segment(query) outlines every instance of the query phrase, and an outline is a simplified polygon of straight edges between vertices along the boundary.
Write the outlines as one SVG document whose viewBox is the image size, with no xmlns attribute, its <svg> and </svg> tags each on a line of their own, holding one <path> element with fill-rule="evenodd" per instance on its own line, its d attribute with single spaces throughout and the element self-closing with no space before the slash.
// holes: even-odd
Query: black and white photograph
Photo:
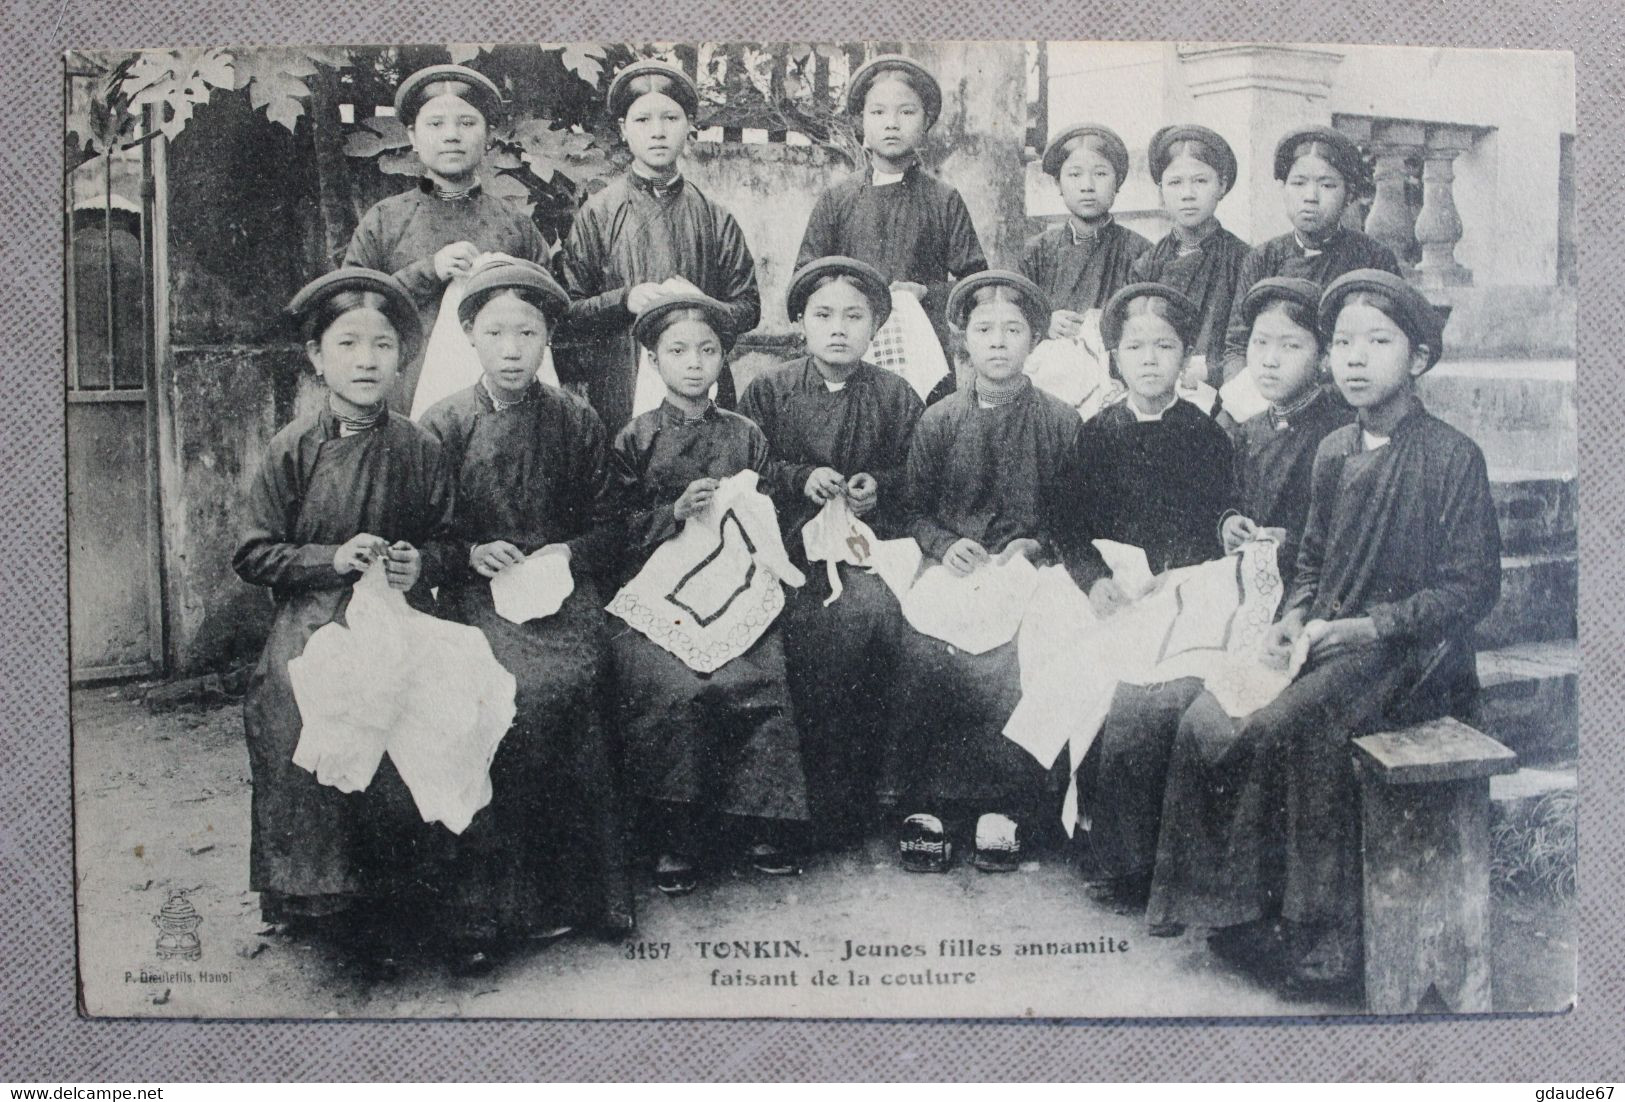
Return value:
<svg viewBox="0 0 1625 1102">
<path fill-rule="evenodd" d="M 873 41 L 442 43 L 69 51 L 63 73 L 69 662 L 79 1013 L 112 1018 L 1182 1018 L 1561 1013 L 1574 1005 L 1578 963 L 1577 150 L 1574 55 L 1557 51 L 1231 42 Z"/>
</svg>

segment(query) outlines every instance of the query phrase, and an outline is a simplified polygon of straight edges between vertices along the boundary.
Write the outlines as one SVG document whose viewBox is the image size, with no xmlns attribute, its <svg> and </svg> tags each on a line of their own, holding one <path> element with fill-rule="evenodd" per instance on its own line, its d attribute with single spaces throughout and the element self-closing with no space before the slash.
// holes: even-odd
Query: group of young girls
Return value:
<svg viewBox="0 0 1625 1102">
<path fill-rule="evenodd" d="M 848 95 L 870 162 L 817 199 L 786 297 L 806 353 L 758 374 L 734 403 L 727 353 L 761 315 L 753 260 L 737 222 L 679 172 L 699 96 L 681 71 L 641 61 L 616 76 L 607 98 L 634 161 L 624 176 L 585 201 L 555 262 L 525 218 L 480 190 L 478 168 L 500 92 L 477 71 L 440 65 L 409 76 L 396 99 L 424 169 L 420 185 L 367 213 L 340 270 L 314 281 L 290 304 L 328 403 L 277 433 L 249 497 L 237 573 L 274 591 L 278 613 L 245 708 L 255 800 L 251 879 L 268 919 L 345 930 L 380 967 L 395 950 L 384 922 L 407 906 L 468 971 L 489 967 L 499 948 L 580 928 L 624 936 L 634 924 L 629 867 L 647 857 L 659 890 L 679 896 L 734 857 L 766 875 L 796 874 L 808 849 L 851 846 L 890 815 L 906 869 L 942 872 L 965 850 L 980 870 L 1009 870 L 1038 850 L 1077 859 L 1096 896 L 1119 908 L 1144 908 L 1153 935 L 1212 926 L 1214 950 L 1270 964 L 1298 982 L 1342 983 L 1358 965 L 1358 826 L 1348 739 L 1381 723 L 1458 711 L 1475 690 L 1469 632 L 1499 594 L 1499 538 L 1482 453 L 1420 405 L 1413 382 L 1441 357 L 1443 322 L 1383 246 L 1340 222 L 1364 175 L 1357 148 L 1334 129 L 1310 128 L 1283 137 L 1274 161 L 1294 230 L 1251 250 L 1213 218 L 1237 168 L 1224 139 L 1201 126 L 1164 127 L 1148 156 L 1173 228 L 1155 246 L 1111 219 L 1130 159 L 1121 138 L 1098 124 L 1064 130 L 1043 154 L 1070 216 L 1029 243 L 1017 271 L 990 269 L 960 194 L 922 168 L 917 152 L 943 106 L 937 81 L 914 60 L 886 55 L 853 74 Z M 1103 621 L 1133 602 L 1094 546 L 1098 538 L 1142 547 L 1154 573 L 1218 558 L 1257 538 L 1275 540 L 1286 594 L 1268 645 L 1274 661 L 1307 651 L 1301 673 L 1271 705 L 1233 721 L 1193 679 L 1121 688 L 1085 760 L 1044 768 L 1002 731 L 1022 692 L 1014 642 L 974 655 L 914 629 L 877 574 L 848 562 L 812 571 L 749 651 L 705 673 L 603 611 L 608 599 L 742 471 L 758 472 L 796 566 L 806 568 L 800 529 L 836 498 L 883 539 L 913 537 L 929 565 L 963 576 L 1016 557 L 1065 567 Z M 378 562 L 414 606 L 481 629 L 517 684 L 517 717 L 492 762 L 493 799 L 460 836 L 422 823 L 387 760 L 366 792 L 343 794 L 290 763 L 301 725 L 286 668 L 316 628 L 340 618 L 358 574 Z M 1027 356 L 1042 339 L 1070 339 L 1096 319 L 1123 396 L 1087 420 L 1026 375 Z M 480 381 L 407 421 L 416 354 L 449 279 L 467 279 L 456 313 L 484 371 Z M 902 295 L 920 301 L 967 381 L 926 394 L 863 357 Z M 538 554 L 563 557 L 575 586 L 556 614 L 518 624 L 494 612 L 490 579 Z M 1269 408 L 1239 425 L 1180 396 L 1182 379 L 1218 385 L 1246 370 Z M 562 331 L 590 349 L 584 399 L 535 377 L 551 339 Z M 1092 812 L 1083 840 L 1063 846 L 1054 809 L 1075 775 Z M 658 407 L 631 416 L 640 356 L 665 388 Z"/>
</svg>

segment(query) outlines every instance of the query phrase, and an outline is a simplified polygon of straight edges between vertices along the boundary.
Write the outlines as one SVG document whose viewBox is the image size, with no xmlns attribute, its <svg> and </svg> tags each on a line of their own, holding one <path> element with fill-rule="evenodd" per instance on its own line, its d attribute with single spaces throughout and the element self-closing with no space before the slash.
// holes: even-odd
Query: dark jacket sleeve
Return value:
<svg viewBox="0 0 1625 1102">
<path fill-rule="evenodd" d="M 795 266 L 796 270 L 814 260 L 837 253 L 836 219 L 837 213 L 837 203 L 833 190 L 825 190 L 817 199 L 810 215 L 796 259 Z"/>
<path fill-rule="evenodd" d="M 1366 610 L 1382 639 L 1424 643 L 1464 634 L 1491 611 L 1499 596 L 1501 580 L 1500 536 L 1484 458 L 1477 446 L 1458 447 L 1448 463 L 1439 489 L 1442 499 L 1438 513 L 1440 544 L 1432 584 L 1399 601 L 1371 606 Z"/>
<path fill-rule="evenodd" d="M 440 442 L 441 462 L 451 487 L 455 487 L 461 480 L 468 429 L 449 404 L 438 403 L 423 415 L 420 425 Z M 454 518 L 447 526 L 439 541 L 442 573 L 439 581 L 451 582 L 474 573 L 470 560 L 477 539 L 460 529 Z"/>
<path fill-rule="evenodd" d="M 1102 425 L 1092 420 L 1081 425 L 1074 443 L 1068 486 L 1067 511 L 1063 521 L 1060 541 L 1064 562 L 1075 583 L 1086 592 L 1101 578 L 1109 576 L 1110 571 L 1092 541 L 1099 533 L 1110 530 L 1110 509 L 1105 493 L 1106 479 L 1102 476 L 1109 461 L 1108 434 Z"/>
<path fill-rule="evenodd" d="M 948 549 L 960 538 L 958 534 L 940 523 L 935 516 L 940 497 L 942 472 L 947 459 L 952 430 L 946 418 L 934 418 L 920 423 L 911 443 L 906 466 L 907 503 L 912 519 L 908 530 L 927 557 L 940 561 Z"/>
<path fill-rule="evenodd" d="M 1242 301 L 1253 284 L 1266 276 L 1265 268 L 1266 260 L 1262 247 L 1255 247 L 1243 261 L 1235 288 L 1229 320 L 1225 335 L 1223 358 L 1223 377 L 1227 382 L 1238 374 L 1246 367 L 1246 355 L 1250 334 L 1242 316 Z"/>
<path fill-rule="evenodd" d="M 737 412 L 753 421 L 761 430 L 768 444 L 769 459 L 763 471 L 764 488 L 782 515 L 787 515 L 798 506 L 808 479 L 815 468 L 813 464 L 794 462 L 784 458 L 779 449 L 783 428 L 780 417 L 783 394 L 768 376 L 764 375 L 756 378 L 749 384 L 740 400 Z"/>
<path fill-rule="evenodd" d="M 945 237 L 948 273 L 948 278 L 939 278 L 926 283 L 927 292 L 923 304 L 929 317 L 944 317 L 948 296 L 954 281 L 988 269 L 988 263 L 964 200 L 956 189 L 949 189 L 946 199 L 941 229 Z"/>
<path fill-rule="evenodd" d="M 431 590 L 451 580 L 467 560 L 467 552 L 453 534 L 456 470 L 446 461 L 445 450 L 438 442 L 432 442 L 426 447 L 427 471 L 427 489 L 424 505 L 424 529 L 428 534 L 418 549 L 420 554 L 420 577 L 410 593 L 424 606 L 432 604 Z"/>
<path fill-rule="evenodd" d="M 1313 604 L 1317 595 L 1325 559 L 1326 545 L 1335 506 L 1344 457 L 1330 447 L 1331 437 L 1327 437 L 1317 452 L 1312 471 L 1310 507 L 1298 548 L 1293 588 L 1281 607 L 1282 614 L 1301 609 L 1307 611 Z"/>
<path fill-rule="evenodd" d="M 575 500 L 578 513 L 573 526 L 580 534 L 568 541 L 573 570 L 597 577 L 612 577 L 619 566 L 619 552 L 624 535 L 611 490 L 611 464 L 607 434 L 597 413 L 588 408 L 575 412 L 576 432 L 569 480 L 577 495 Z"/>
<path fill-rule="evenodd" d="M 299 442 L 295 439 L 284 443 L 274 441 L 243 502 L 243 523 L 232 563 L 234 571 L 247 583 L 290 592 L 343 588 L 355 583 L 357 575 L 337 573 L 333 561 L 339 544 L 304 544 L 293 542 L 291 535 L 300 505 Z"/>
<path fill-rule="evenodd" d="M 892 429 L 885 452 L 885 462 L 866 472 L 874 476 L 877 486 L 877 512 L 895 519 L 909 516 L 908 458 L 911 452 L 911 446 L 925 408 L 923 403 L 910 386 L 896 387 L 886 422 Z M 850 475 L 860 472 L 844 472 Z"/>
<path fill-rule="evenodd" d="M 629 287 L 605 287 L 609 243 L 601 215 L 592 207 L 586 206 L 577 212 L 558 258 L 558 270 L 571 301 L 567 316 L 570 327 L 585 332 L 617 331 L 631 325 L 633 317 L 625 305 Z"/>
<path fill-rule="evenodd" d="M 365 214 L 353 235 L 344 257 L 343 265 L 366 267 L 391 273 L 404 287 L 421 308 L 436 300 L 444 291 L 445 283 L 435 272 L 433 255 L 416 260 L 397 270 L 391 271 L 389 267 L 398 235 L 389 225 L 384 206 L 380 204 L 374 206 Z"/>
<path fill-rule="evenodd" d="M 640 439 L 635 420 L 619 433 L 609 454 L 608 515 L 612 515 L 625 535 L 623 564 L 629 568 L 640 565 L 658 546 L 677 533 L 678 525 L 674 511 L 675 501 L 658 501 L 643 479 L 647 453 L 654 441 Z"/>
<path fill-rule="evenodd" d="M 728 308 L 728 321 L 735 337 L 755 329 L 760 320 L 760 300 L 754 261 L 742 230 L 731 214 L 719 210 L 717 230 L 717 266 L 726 287 L 718 298 Z"/>
</svg>

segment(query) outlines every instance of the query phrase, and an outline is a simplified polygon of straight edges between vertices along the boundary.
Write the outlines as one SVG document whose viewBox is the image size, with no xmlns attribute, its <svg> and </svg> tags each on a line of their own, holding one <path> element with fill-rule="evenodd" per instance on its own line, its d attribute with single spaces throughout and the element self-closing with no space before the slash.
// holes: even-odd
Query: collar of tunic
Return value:
<svg viewBox="0 0 1625 1102">
<path fill-rule="evenodd" d="M 698 417 L 692 417 L 668 398 L 663 399 L 659 408 L 662 423 L 669 425 L 680 425 L 715 420 L 720 416 L 720 411 L 713 400 L 708 402 L 704 410 Z"/>
<path fill-rule="evenodd" d="M 449 193 L 441 190 L 434 180 L 425 175 L 419 177 L 418 184 L 419 191 L 426 196 L 445 202 L 457 202 L 471 200 L 479 197 L 483 191 L 483 184 L 477 176 L 473 182 L 467 189 Z"/>
<path fill-rule="evenodd" d="M 632 169 L 628 169 L 626 174 L 633 186 L 642 191 L 657 198 L 664 198 L 681 192 L 685 183 L 685 179 L 680 172 L 665 182 L 656 181 L 639 173 Z"/>
</svg>

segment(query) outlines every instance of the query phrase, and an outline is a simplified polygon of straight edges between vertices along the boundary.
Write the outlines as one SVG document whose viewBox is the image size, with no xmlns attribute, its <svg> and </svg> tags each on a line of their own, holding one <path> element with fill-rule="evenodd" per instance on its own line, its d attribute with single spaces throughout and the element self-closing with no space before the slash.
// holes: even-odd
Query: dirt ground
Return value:
<svg viewBox="0 0 1625 1102">
<path fill-rule="evenodd" d="M 454 978 L 432 957 L 410 960 L 397 980 L 374 983 L 328 946 L 268 932 L 248 885 L 249 776 L 238 705 L 153 715 L 126 689 L 92 688 L 73 694 L 77 864 L 82 1002 L 90 1014 L 203 1017 L 718 1016 L 727 1013 L 766 1016 L 1309 1016 L 1358 1010 L 1353 1004 L 1289 1001 L 1211 955 L 1199 929 L 1174 939 L 1150 939 L 1138 919 L 1113 913 L 1088 899 L 1075 872 L 1059 862 L 1028 862 L 1018 873 L 994 877 L 963 867 L 941 877 L 904 874 L 879 838 L 862 851 L 809 861 L 803 877 L 773 880 L 742 873 L 723 875 L 685 899 L 667 899 L 643 879 L 638 892 L 639 928 L 634 941 L 616 944 L 582 937 L 518 951 L 487 977 Z M 1573 912 L 1541 901 L 1496 897 L 1493 919 L 1495 1007 L 1504 1012 L 1555 1010 L 1568 1005 L 1575 967 Z M 180 889 L 200 916 L 198 960 L 159 958 L 154 915 Z M 1017 952 L 1042 942 L 1039 956 Z"/>
</svg>

